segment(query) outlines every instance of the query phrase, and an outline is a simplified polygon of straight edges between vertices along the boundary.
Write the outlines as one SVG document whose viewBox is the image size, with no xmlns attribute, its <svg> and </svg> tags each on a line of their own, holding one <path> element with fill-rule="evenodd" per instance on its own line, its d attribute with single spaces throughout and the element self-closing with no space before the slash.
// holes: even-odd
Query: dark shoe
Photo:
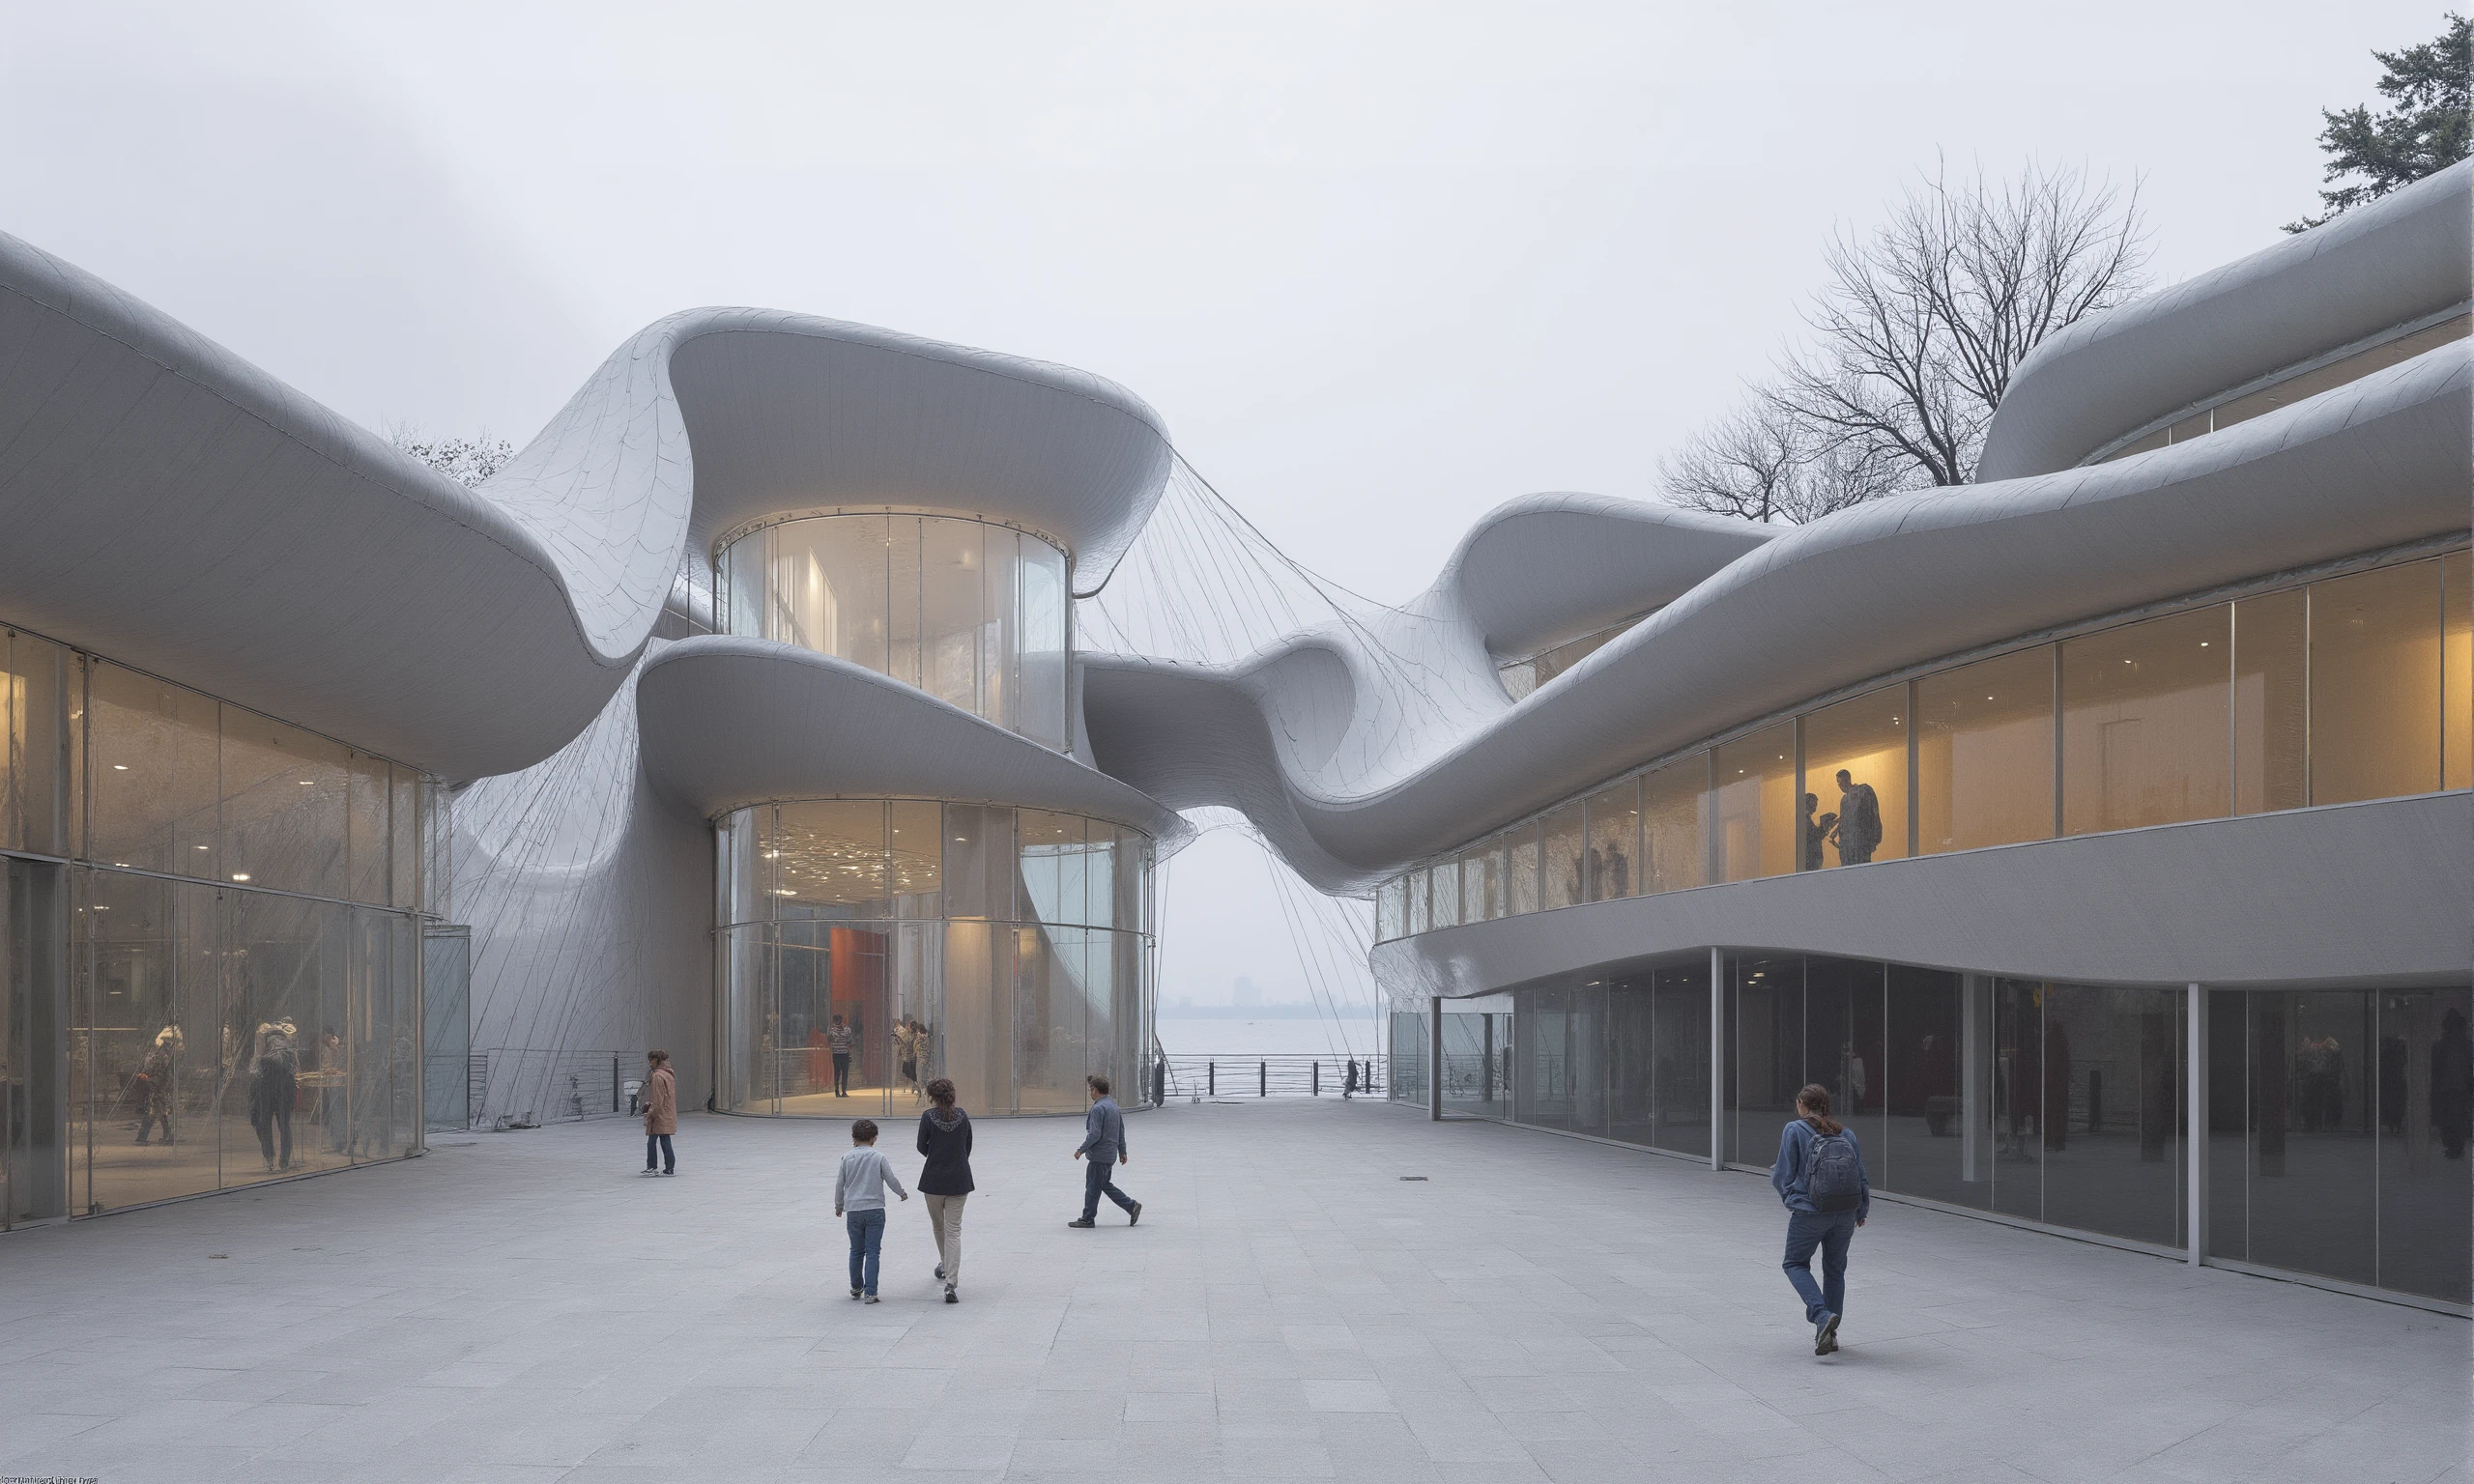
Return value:
<svg viewBox="0 0 2474 1484">
<path fill-rule="evenodd" d="M 849 1291 L 849 1298 L 854 1300 L 859 1299 L 863 1297 L 862 1289 L 853 1286 Z"/>
<path fill-rule="evenodd" d="M 1828 1313 L 1816 1327 L 1815 1351 L 1816 1356 L 1825 1356 L 1835 1352 L 1838 1347 L 1836 1337 L 1840 1324 L 1840 1316 Z"/>
<path fill-rule="evenodd" d="M 958 1294 L 954 1286 L 949 1285 L 945 1288 L 943 1302 L 950 1304 L 959 1303 Z"/>
<path fill-rule="evenodd" d="M 935 1268 L 935 1277 L 940 1281 L 944 1279 L 945 1275 L 945 1270 L 942 1265 L 940 1264 Z"/>
<path fill-rule="evenodd" d="M 1138 1223 L 1142 1210 L 1142 1203 L 1136 1201 L 1129 1210 L 1129 1226 Z"/>
<path fill-rule="evenodd" d="M 1070 1228 L 1092 1228 L 1096 1226 L 1096 1219 L 1089 1217 L 1084 1217 L 1072 1220 L 1067 1223 Z"/>
</svg>

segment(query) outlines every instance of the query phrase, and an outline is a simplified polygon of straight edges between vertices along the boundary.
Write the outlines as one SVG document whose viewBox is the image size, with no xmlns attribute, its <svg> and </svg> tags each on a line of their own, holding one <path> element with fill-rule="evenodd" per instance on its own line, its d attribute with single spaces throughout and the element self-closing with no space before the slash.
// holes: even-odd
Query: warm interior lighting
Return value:
<svg viewBox="0 0 2474 1484">
<path fill-rule="evenodd" d="M 250 874 L 244 872 L 232 874 L 231 879 L 236 882 L 245 882 L 250 880 Z"/>
<path fill-rule="evenodd" d="M 115 771 L 129 771 L 129 766 L 124 764 L 114 764 L 113 767 Z"/>
</svg>

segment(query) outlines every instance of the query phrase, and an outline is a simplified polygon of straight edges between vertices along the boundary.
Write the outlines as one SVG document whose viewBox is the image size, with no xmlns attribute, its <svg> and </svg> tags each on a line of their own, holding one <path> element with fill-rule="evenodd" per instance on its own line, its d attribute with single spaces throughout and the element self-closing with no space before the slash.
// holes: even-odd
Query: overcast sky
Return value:
<svg viewBox="0 0 2474 1484">
<path fill-rule="evenodd" d="M 530 437 L 604 355 L 647 321 L 693 304 L 798 308 L 1074 365 L 1121 381 L 1161 411 L 1184 454 L 1291 554 L 1367 595 L 1397 600 L 1426 584 L 1457 536 L 1491 505 L 1537 489 L 1649 496 L 1657 454 L 1732 399 L 1790 331 L 1833 226 L 1862 225 L 1938 155 L 2004 173 L 2031 156 L 2142 185 L 2160 278 L 2184 277 L 2262 246 L 2317 201 L 2319 107 L 2373 100 L 2373 49 L 2430 39 L 2441 10 L 2390 0 L 2215 3 L 1584 5 L 786 4 L 58 5 L 0 0 L 0 227 L 114 281 L 362 423 Z M 1219 999 L 1240 972 L 1279 998 L 1297 977 L 1246 844 L 1223 841 L 1182 861 L 1173 992 Z"/>
</svg>

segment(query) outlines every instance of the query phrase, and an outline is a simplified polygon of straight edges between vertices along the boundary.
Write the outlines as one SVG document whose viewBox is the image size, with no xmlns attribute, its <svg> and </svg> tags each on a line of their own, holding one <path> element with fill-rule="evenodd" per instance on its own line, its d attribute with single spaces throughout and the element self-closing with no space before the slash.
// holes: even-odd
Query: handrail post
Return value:
<svg viewBox="0 0 2474 1484">
<path fill-rule="evenodd" d="M 1258 1062 L 1258 1098 L 1268 1097 L 1268 1064 L 1266 1060 Z"/>
</svg>

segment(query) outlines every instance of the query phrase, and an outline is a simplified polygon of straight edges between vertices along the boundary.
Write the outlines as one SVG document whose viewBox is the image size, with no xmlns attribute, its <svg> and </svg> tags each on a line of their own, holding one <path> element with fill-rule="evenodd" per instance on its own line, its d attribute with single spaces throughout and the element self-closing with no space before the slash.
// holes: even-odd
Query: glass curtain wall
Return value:
<svg viewBox="0 0 2474 1484">
<path fill-rule="evenodd" d="M 2399 990 L 2213 991 L 2209 1009 L 2210 1255 L 2306 1272 L 2461 1303 L 2468 1302 L 2474 1245 L 2465 1213 L 2474 1202 L 2467 1149 L 2474 1114 L 2474 994 L 2457 988 Z"/>
<path fill-rule="evenodd" d="M 0 637 L 0 701 L 8 741 L 0 756 L 0 847 L 61 858 L 60 864 L 13 863 L 11 881 L 33 891 L 11 923 L 38 935 L 16 943 L 15 969 L 43 959 L 49 969 L 11 974 L 11 998 L 53 1017 L 48 1033 L 9 1037 L 12 1162 L 24 1163 L 29 1127 L 56 1119 L 43 1169 L 21 1172 L 50 1189 L 48 1213 L 79 1215 L 416 1153 L 421 1147 L 422 779 L 402 766 L 125 668 L 16 632 Z"/>
<path fill-rule="evenodd" d="M 717 563 L 726 632 L 781 641 L 841 658 L 920 689 L 1053 749 L 1068 747 L 1069 622 L 1068 559 L 1058 547 L 1030 533 L 963 518 L 875 512 L 789 519 L 743 534 L 722 551 Z"/>
<path fill-rule="evenodd" d="M 1389 939 L 1456 923 L 1703 885 L 2077 835 L 2474 786 L 2474 556 L 2461 550 L 2096 632 L 1943 670 L 1846 699 L 1619 781 L 1479 842 L 1434 870 L 1457 873 L 1450 906 L 1431 909 L 1420 892 L 1378 890 L 1378 937 Z M 1471 866 L 1501 859 L 1505 890 L 1469 892 Z"/>
<path fill-rule="evenodd" d="M 1875 1189 L 2177 1250 L 2189 1233 L 2187 990 L 2020 980 L 1811 955 L 1733 953 L 1725 956 L 1721 1060 L 1728 1078 L 1720 1152 L 1731 1164 L 1768 1168 L 1803 1085 L 1827 1087 L 1835 1115 L 1857 1133 Z M 2465 1304 L 2473 1270 L 2474 990 L 2453 988 L 2210 992 L 2207 1047 L 2210 1256 Z M 1511 991 L 1511 1013 L 1445 1014 L 1446 1108 L 1706 1158 L 1710 1149 L 1710 998 L 1706 956 L 1595 982 Z M 1394 1013 L 1395 1098 L 1423 1100 L 1424 1015 Z M 1486 1084 L 1487 1049 L 1496 1048 L 1503 1077 Z"/>
<path fill-rule="evenodd" d="M 1149 974 L 1152 842 L 1138 832 L 1080 816 L 1024 809 L 909 800 L 821 800 L 778 803 L 735 812 L 719 822 L 722 1009 L 726 1026 L 722 1106 L 735 1113 L 860 1117 L 920 1105 L 928 1080 L 952 1077 L 964 1107 L 985 1115 L 1079 1112 L 1086 1074 L 1106 1074 L 1126 1106 L 1148 1100 L 1153 1009 Z"/>
</svg>

